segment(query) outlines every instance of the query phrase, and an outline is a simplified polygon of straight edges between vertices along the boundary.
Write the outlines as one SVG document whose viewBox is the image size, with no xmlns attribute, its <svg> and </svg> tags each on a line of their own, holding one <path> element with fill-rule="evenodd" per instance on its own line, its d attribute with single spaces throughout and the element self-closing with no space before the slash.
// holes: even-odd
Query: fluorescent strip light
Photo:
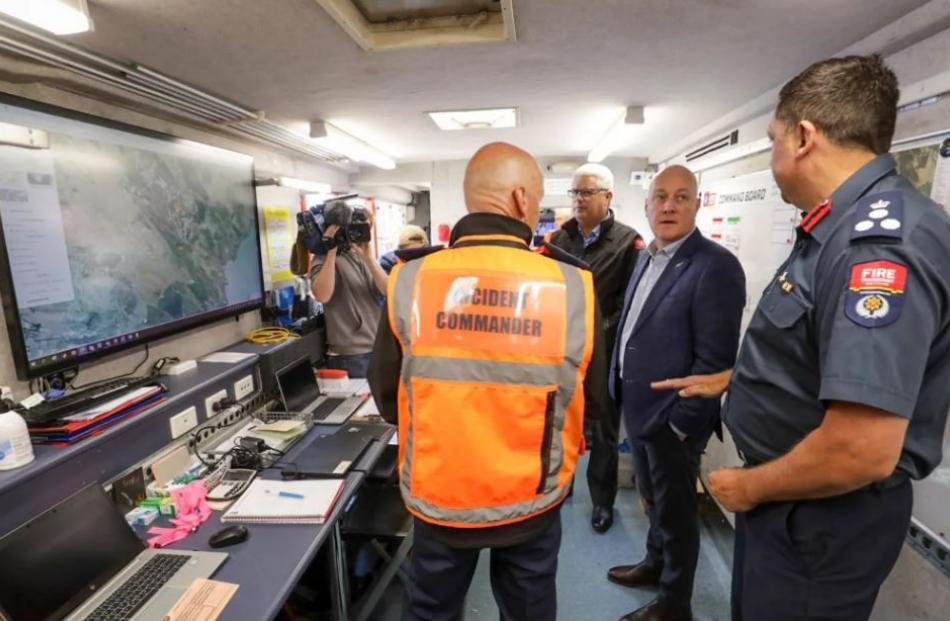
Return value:
<svg viewBox="0 0 950 621">
<path fill-rule="evenodd" d="M 282 176 L 277 178 L 277 185 L 301 190 L 305 192 L 325 195 L 332 193 L 332 186 L 327 183 L 317 182 Z"/>
<path fill-rule="evenodd" d="M 431 112 L 427 113 L 439 128 L 444 131 L 451 131 L 471 129 L 493 129 L 517 127 L 517 108 L 497 108 L 495 109 L 480 109 Z"/>
<path fill-rule="evenodd" d="M 634 128 L 644 123 L 644 111 L 642 106 L 629 106 L 626 110 L 624 116 L 616 120 L 588 154 L 588 162 L 597 163 L 601 162 L 613 152 L 625 146 L 629 141 Z"/>
<path fill-rule="evenodd" d="M 89 31 L 91 27 L 86 0 L 0 0 L 0 12 L 58 35 L 74 34 Z"/>
<path fill-rule="evenodd" d="M 367 163 L 383 169 L 390 170 L 396 167 L 395 161 L 390 157 L 372 146 L 324 121 L 313 121 L 310 125 L 310 136 L 317 144 L 326 149 L 334 152 L 354 161 Z"/>
</svg>

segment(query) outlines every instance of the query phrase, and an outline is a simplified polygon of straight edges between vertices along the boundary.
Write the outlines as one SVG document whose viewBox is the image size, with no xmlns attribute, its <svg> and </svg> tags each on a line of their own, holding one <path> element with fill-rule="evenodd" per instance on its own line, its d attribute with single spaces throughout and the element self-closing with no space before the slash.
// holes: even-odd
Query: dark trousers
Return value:
<svg viewBox="0 0 950 621">
<path fill-rule="evenodd" d="M 634 467 L 639 494 L 646 504 L 650 524 L 647 539 L 646 563 L 661 572 L 660 585 L 660 596 L 674 603 L 687 604 L 691 599 L 700 543 L 697 494 L 696 488 L 700 459 L 708 437 L 679 439 L 668 426 L 664 426 L 650 438 L 636 440 L 633 447 Z"/>
<path fill-rule="evenodd" d="M 557 608 L 555 579 L 561 536 L 561 522 L 559 514 L 546 531 L 526 542 L 508 547 L 490 548 L 490 573 L 492 590 L 500 612 L 500 621 L 555 621 Z M 435 540 L 422 529 L 417 529 L 414 537 L 410 568 L 410 584 L 406 597 L 404 621 L 457 621 L 464 618 L 464 599 L 475 571 L 480 550 L 452 548 Z"/>
<path fill-rule="evenodd" d="M 620 415 L 619 409 L 613 401 L 605 398 L 606 410 L 599 413 L 598 432 L 594 432 L 587 472 L 587 481 L 593 506 L 613 507 L 618 489 L 618 442 Z"/>
<path fill-rule="evenodd" d="M 337 355 L 327 357 L 326 368 L 343 370 L 347 371 L 348 377 L 353 378 L 367 378 L 371 354 L 370 352 L 365 354 Z"/>
<path fill-rule="evenodd" d="M 732 617 L 734 621 L 790 621 L 794 620 L 859 621 L 869 619 L 880 586 L 896 562 L 909 526 L 912 507 L 911 482 L 906 481 L 894 487 L 882 490 L 865 489 L 822 500 L 768 503 L 744 514 L 737 514 L 732 597 Z"/>
</svg>

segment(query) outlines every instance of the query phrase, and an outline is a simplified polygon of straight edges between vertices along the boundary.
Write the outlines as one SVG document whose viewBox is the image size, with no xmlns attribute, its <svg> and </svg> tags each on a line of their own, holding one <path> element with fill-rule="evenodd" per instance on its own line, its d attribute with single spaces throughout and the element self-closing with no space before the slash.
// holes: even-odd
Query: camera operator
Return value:
<svg viewBox="0 0 950 621">
<path fill-rule="evenodd" d="M 321 252 L 314 252 L 310 275 L 312 291 L 315 298 L 324 305 L 328 340 L 328 368 L 345 369 L 350 377 L 363 378 L 366 374 L 381 310 L 380 301 L 386 290 L 387 276 L 373 256 L 370 246 L 371 214 L 363 209 L 354 210 L 341 201 L 335 201 L 327 204 L 325 211 L 325 227 L 323 231 Z"/>
</svg>

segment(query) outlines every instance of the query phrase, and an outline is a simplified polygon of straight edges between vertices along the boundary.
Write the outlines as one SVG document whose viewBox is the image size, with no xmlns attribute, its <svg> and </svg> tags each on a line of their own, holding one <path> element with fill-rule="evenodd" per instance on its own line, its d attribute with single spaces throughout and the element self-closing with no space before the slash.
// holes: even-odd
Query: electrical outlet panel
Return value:
<svg viewBox="0 0 950 621">
<path fill-rule="evenodd" d="M 236 401 L 238 401 L 251 394 L 254 390 L 254 382 L 253 375 L 249 374 L 234 382 L 234 397 Z"/>
<path fill-rule="evenodd" d="M 229 426 L 235 423 L 244 416 L 244 409 L 239 406 L 231 406 L 221 412 L 220 420 L 218 424 L 222 426 Z"/>
<path fill-rule="evenodd" d="M 198 417 L 196 408 L 193 406 L 170 418 L 169 422 L 170 426 L 171 438 L 175 439 L 183 435 L 193 428 L 198 424 Z"/>
<path fill-rule="evenodd" d="M 222 389 L 215 393 L 205 399 L 205 406 L 206 418 L 209 419 L 219 413 L 215 411 L 213 406 L 217 403 L 227 398 L 227 391 Z"/>
</svg>

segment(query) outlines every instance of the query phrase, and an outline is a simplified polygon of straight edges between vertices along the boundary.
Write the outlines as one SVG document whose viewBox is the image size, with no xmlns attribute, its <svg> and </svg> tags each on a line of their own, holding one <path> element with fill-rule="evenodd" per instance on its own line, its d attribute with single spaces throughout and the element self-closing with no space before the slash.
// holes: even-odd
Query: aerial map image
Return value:
<svg viewBox="0 0 950 621">
<path fill-rule="evenodd" d="M 61 233 L 52 235 L 51 249 L 65 241 L 65 263 L 53 251 L 42 268 L 54 274 L 66 274 L 63 285 L 50 299 L 19 299 L 30 274 L 21 270 L 18 279 L 16 257 L 11 257 L 28 360 L 113 337 L 128 334 L 259 299 L 262 295 L 259 245 L 250 161 L 170 143 L 159 149 L 139 148 L 130 141 L 126 144 L 50 132 L 51 170 L 28 171 L 23 199 L 34 198 L 33 215 L 41 208 L 40 190 L 54 183 L 59 213 L 45 220 L 46 236 L 61 222 Z M 25 269 L 36 269 L 36 260 L 21 262 Z M 8 242 L 11 234 L 5 220 L 4 227 Z"/>
<path fill-rule="evenodd" d="M 897 163 L 898 172 L 909 179 L 919 191 L 927 196 L 931 196 L 933 188 L 938 155 L 938 145 L 928 145 L 896 152 L 893 154 Z"/>
</svg>

